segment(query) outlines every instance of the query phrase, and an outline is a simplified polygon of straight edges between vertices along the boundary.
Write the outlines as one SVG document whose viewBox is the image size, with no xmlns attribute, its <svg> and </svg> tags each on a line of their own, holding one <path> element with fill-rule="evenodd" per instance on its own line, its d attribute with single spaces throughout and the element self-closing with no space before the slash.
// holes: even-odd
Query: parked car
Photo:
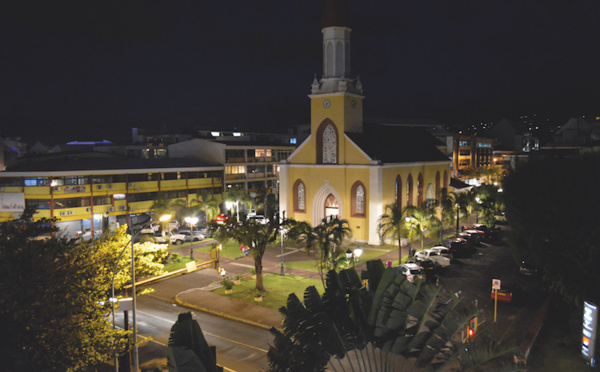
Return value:
<svg viewBox="0 0 600 372">
<path fill-rule="evenodd" d="M 422 267 L 412 263 L 406 263 L 399 266 L 398 269 L 401 273 L 402 274 L 406 276 L 407 280 L 414 283 L 416 277 L 422 280 L 426 278 L 425 277 L 424 271 Z"/>
<path fill-rule="evenodd" d="M 256 215 L 248 217 L 248 220 L 254 221 L 255 223 L 265 225 L 268 223 L 268 219 L 266 218 L 262 215 Z"/>
<path fill-rule="evenodd" d="M 198 230 L 193 230 L 193 232 L 190 230 L 185 229 L 181 229 L 176 232 L 179 234 L 181 234 L 185 236 L 185 241 L 188 242 L 193 242 L 200 241 L 204 239 L 205 239 L 205 235 L 202 231 Z"/>
<path fill-rule="evenodd" d="M 474 245 L 479 245 L 485 238 L 485 234 L 483 231 L 471 228 L 472 227 L 463 227 L 462 232 L 470 235 L 473 240 L 472 240 L 471 244 Z"/>
<path fill-rule="evenodd" d="M 435 269 L 435 264 L 432 260 L 423 258 L 414 257 L 404 262 L 407 264 L 415 264 L 421 267 L 423 270 L 427 279 L 429 279 L 433 277 Z"/>
<path fill-rule="evenodd" d="M 519 269 L 519 273 L 522 275 L 527 276 L 533 276 L 537 274 L 538 270 L 537 265 L 529 261 L 525 260 L 523 260 L 520 265 Z"/>
<path fill-rule="evenodd" d="M 415 257 L 428 259 L 432 260 L 435 264 L 437 268 L 444 268 L 450 266 L 450 259 L 441 255 L 439 251 L 430 249 L 426 249 L 415 253 Z"/>
<path fill-rule="evenodd" d="M 230 218 L 224 213 L 220 213 L 216 218 L 215 220 L 217 224 L 225 224 L 225 222 Z"/>
<path fill-rule="evenodd" d="M 450 237 L 442 242 L 440 245 L 448 248 L 455 258 L 460 257 L 467 257 L 474 253 L 475 249 L 469 241 L 471 235 L 465 234 L 464 235 L 468 235 L 468 239 L 462 238 L 463 235 L 461 232 L 458 237 Z"/>
<path fill-rule="evenodd" d="M 169 243 L 177 245 L 183 244 L 185 240 L 185 235 L 177 233 L 169 232 L 165 232 L 164 235 L 159 230 L 153 234 L 148 234 L 140 235 L 140 240 L 144 236 L 148 236 L 152 237 L 154 241 L 160 244 L 169 244 Z"/>
<path fill-rule="evenodd" d="M 438 251 L 442 256 L 449 258 L 451 262 L 454 261 L 454 256 L 452 252 L 451 252 L 449 248 L 439 245 L 441 246 L 435 246 L 429 249 Z"/>
<path fill-rule="evenodd" d="M 497 299 L 499 302 L 514 303 L 519 301 L 520 293 L 518 286 L 512 283 L 506 283 L 502 282 L 501 289 L 497 290 Z M 496 295 L 492 288 L 490 297 L 494 300 Z"/>
<path fill-rule="evenodd" d="M 500 240 L 502 237 L 502 232 L 499 228 L 489 227 L 483 224 L 475 224 L 470 227 L 470 229 L 478 230 L 484 232 L 482 240 L 488 242 L 486 241 L 491 241 Z"/>
</svg>

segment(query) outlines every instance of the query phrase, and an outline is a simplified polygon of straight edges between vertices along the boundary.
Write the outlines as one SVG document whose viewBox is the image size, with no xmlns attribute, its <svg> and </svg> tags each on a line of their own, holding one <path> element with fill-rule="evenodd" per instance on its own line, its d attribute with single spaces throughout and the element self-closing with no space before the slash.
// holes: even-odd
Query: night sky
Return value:
<svg viewBox="0 0 600 372">
<path fill-rule="evenodd" d="M 40 140 L 47 144 L 77 140 L 128 140 L 132 126 L 183 132 L 193 127 L 230 128 L 285 131 L 290 126 L 309 122 L 309 90 L 314 76 L 322 76 L 321 21 L 325 1 L 234 1 L 230 0 L 154 1 L 139 0 L 95 1 L 17 1 L 0 6 L 0 136 L 19 136 L 29 142 Z M 600 1 L 433 0 L 389 1 L 350 0 L 352 23 L 352 76 L 360 75 L 365 94 L 364 111 L 366 117 L 391 118 L 432 118 L 447 124 L 463 124 L 544 112 L 560 120 L 581 115 L 600 114 Z"/>
</svg>

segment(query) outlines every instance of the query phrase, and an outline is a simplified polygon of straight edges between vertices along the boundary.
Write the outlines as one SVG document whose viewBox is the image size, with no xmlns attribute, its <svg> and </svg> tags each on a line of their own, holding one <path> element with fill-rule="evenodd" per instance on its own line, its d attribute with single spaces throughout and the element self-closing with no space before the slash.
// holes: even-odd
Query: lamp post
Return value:
<svg viewBox="0 0 600 372">
<path fill-rule="evenodd" d="M 133 229 L 133 225 L 130 217 L 130 232 L 131 236 L 130 240 L 132 260 L 131 269 L 132 297 L 132 321 L 133 331 L 132 333 L 133 345 L 132 349 L 133 353 L 133 367 L 135 372 L 139 372 L 139 361 L 137 343 L 137 330 L 136 307 L 135 271 L 135 265 L 134 242 L 135 239 L 143 229 L 145 227 L 151 225 L 154 221 L 147 223 L 135 235 Z M 111 297 L 110 301 L 112 305 L 113 319 L 113 331 L 116 327 L 115 318 L 115 302 L 116 302 L 114 290 L 114 282 L 119 263 L 125 251 L 130 245 L 126 244 L 120 254 L 115 265 L 111 285 Z M 158 219 L 162 222 L 168 221 L 171 217 L 171 215 L 163 215 Z M 115 371 L 118 371 L 118 363 L 115 350 L 114 356 L 115 360 Z"/>
<path fill-rule="evenodd" d="M 481 199 L 480 197 L 476 197 L 477 206 L 476 211 L 476 224 L 478 224 L 478 219 L 479 211 L 481 203 Z"/>
<path fill-rule="evenodd" d="M 456 233 L 458 236 L 459 232 L 459 204 L 457 203 L 455 204 L 456 210 L 456 214 L 457 212 L 456 219 Z"/>
<path fill-rule="evenodd" d="M 281 227 L 281 222 L 282 224 L 285 219 L 285 210 L 284 212 L 283 210 L 280 224 L 281 240 L 281 261 L 280 274 L 281 276 L 285 276 L 284 269 L 284 244 L 283 239 L 284 241 L 284 235 L 287 231 Z"/>
<path fill-rule="evenodd" d="M 184 221 L 190 225 L 190 230 L 191 238 L 190 236 L 191 242 L 193 243 L 194 239 L 193 229 L 194 225 L 198 222 L 198 218 L 196 217 L 185 217 Z M 190 244 L 190 260 L 194 260 L 193 253 L 193 244 Z"/>
</svg>

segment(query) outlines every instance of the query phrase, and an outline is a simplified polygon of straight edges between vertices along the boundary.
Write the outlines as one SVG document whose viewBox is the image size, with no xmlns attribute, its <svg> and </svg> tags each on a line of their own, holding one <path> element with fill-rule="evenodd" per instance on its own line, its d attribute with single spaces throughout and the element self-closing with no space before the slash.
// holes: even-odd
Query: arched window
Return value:
<svg viewBox="0 0 600 372">
<path fill-rule="evenodd" d="M 413 190 L 413 181 L 412 176 L 410 173 L 407 178 L 406 186 L 406 190 L 407 206 L 412 206 Z"/>
<path fill-rule="evenodd" d="M 356 181 L 351 189 L 351 206 L 352 216 L 357 217 L 365 217 L 366 201 L 366 190 L 364 186 L 361 181 Z"/>
<path fill-rule="evenodd" d="M 395 200 L 396 204 L 400 209 L 402 206 L 402 179 L 399 174 L 396 178 L 395 185 Z"/>
<path fill-rule="evenodd" d="M 443 187 L 447 189 L 448 189 L 448 175 L 446 170 L 444 171 L 443 180 Z"/>
<path fill-rule="evenodd" d="M 424 193 L 423 190 L 424 189 L 423 182 L 423 177 L 421 173 L 419 173 L 417 187 L 417 205 L 420 206 L 423 202 Z"/>
<path fill-rule="evenodd" d="M 338 164 L 338 132 L 336 127 L 331 120 L 327 119 L 322 122 L 317 131 L 316 141 L 317 149 L 317 163 L 324 164 Z"/>
<path fill-rule="evenodd" d="M 435 199 L 439 201 L 440 199 L 441 188 L 440 181 L 440 175 L 439 171 L 436 172 L 435 189 Z"/>
<path fill-rule="evenodd" d="M 299 178 L 294 184 L 293 190 L 293 194 L 294 210 L 298 212 L 304 212 L 306 204 L 306 196 L 305 185 Z"/>
</svg>

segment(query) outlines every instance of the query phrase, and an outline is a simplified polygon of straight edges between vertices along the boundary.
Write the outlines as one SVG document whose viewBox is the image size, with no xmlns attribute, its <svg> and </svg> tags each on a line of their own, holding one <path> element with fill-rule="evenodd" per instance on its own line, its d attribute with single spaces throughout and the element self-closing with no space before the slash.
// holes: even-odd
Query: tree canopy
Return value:
<svg viewBox="0 0 600 372">
<path fill-rule="evenodd" d="M 597 190 L 597 184 L 584 176 L 600 168 L 600 155 L 587 155 L 586 156 L 566 158 L 533 158 L 521 165 L 507 177 L 504 183 L 504 198 L 507 220 L 509 224 L 508 239 L 518 258 L 532 260 L 543 270 L 545 280 L 549 283 L 551 288 L 576 305 L 581 306 L 583 299 L 600 304 L 600 292 L 597 287 L 600 282 L 600 250 L 597 245 L 600 240 L 600 194 Z"/>
<path fill-rule="evenodd" d="M 125 226 L 106 234 L 102 238 L 85 241 L 49 236 L 55 229 L 51 227 L 53 220 L 32 221 L 29 211 L 18 220 L 0 223 L 0 328 L 2 332 L 0 351 L 4 369 L 10 371 L 75 371 L 84 370 L 106 360 L 114 348 L 122 351 L 124 331 L 114 330 L 107 316 L 110 312 L 109 302 L 112 274 L 119 254 L 129 241 Z M 141 277 L 163 272 L 162 262 L 167 254 L 164 246 L 144 244 L 135 246 L 136 260 L 136 276 Z M 121 259 L 115 281 L 117 291 L 130 281 L 131 251 Z"/>
<path fill-rule="evenodd" d="M 514 351 L 512 347 L 499 345 L 483 337 L 473 337 L 464 345 L 460 335 L 477 311 L 473 305 L 440 286 L 419 282 L 411 283 L 396 268 L 385 268 L 380 260 L 367 262 L 369 285 L 364 286 L 354 269 L 343 270 L 339 273 L 333 270 L 328 273 L 325 291 L 322 298 L 313 286 L 305 289 L 303 302 L 294 294 L 290 294 L 286 306 L 279 309 L 284 317 L 282 332 L 272 327 L 274 341 L 267 355 L 271 371 L 318 371 L 331 370 L 354 371 L 374 370 L 379 371 L 407 371 L 506 370 L 515 371 L 519 369 L 510 363 Z"/>
</svg>

